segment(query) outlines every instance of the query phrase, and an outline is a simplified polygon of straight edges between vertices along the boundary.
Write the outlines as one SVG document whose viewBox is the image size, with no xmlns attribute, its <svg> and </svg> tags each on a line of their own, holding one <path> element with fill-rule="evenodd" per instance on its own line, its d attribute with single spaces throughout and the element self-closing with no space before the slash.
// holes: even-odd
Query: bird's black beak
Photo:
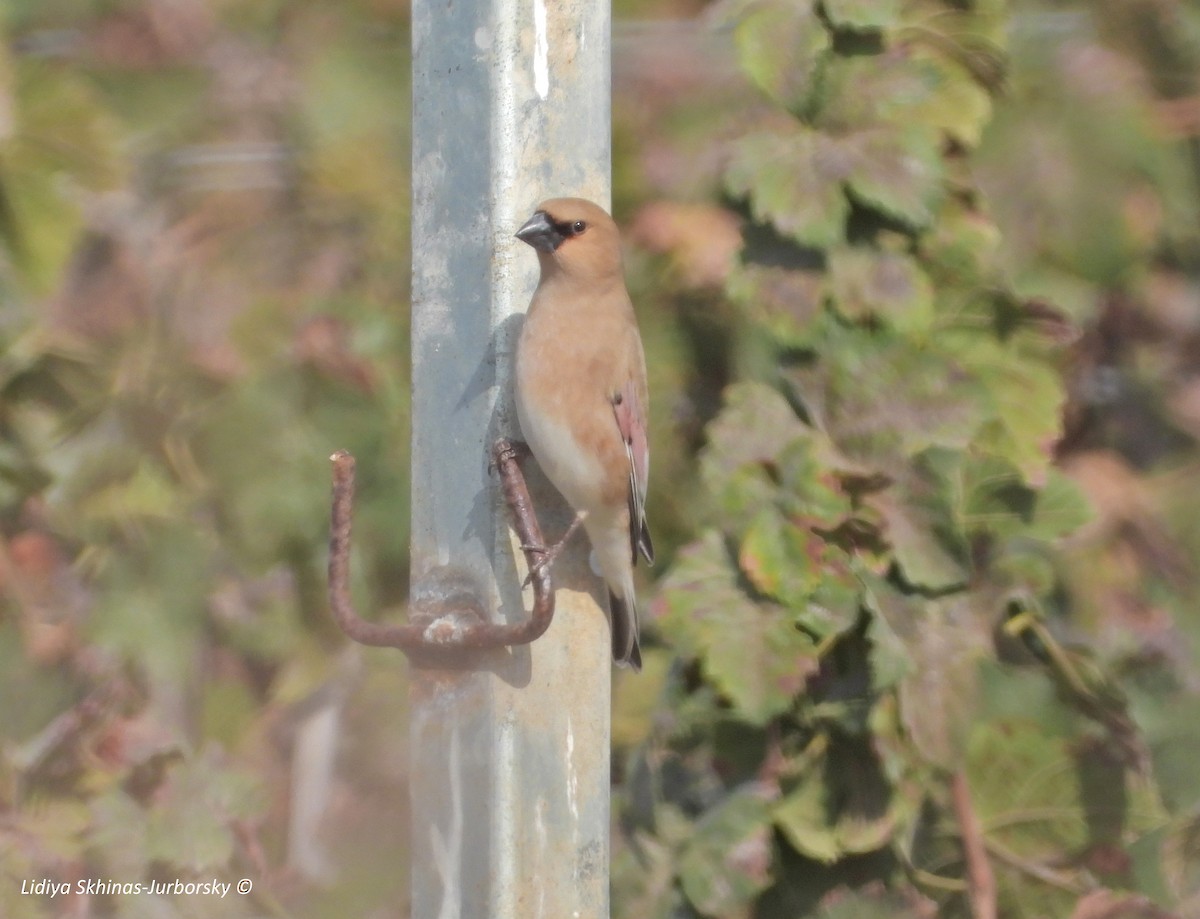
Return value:
<svg viewBox="0 0 1200 919">
<path fill-rule="evenodd" d="M 516 237 L 541 252 L 550 253 L 554 252 L 566 237 L 544 211 L 536 211 L 516 233 Z"/>
</svg>

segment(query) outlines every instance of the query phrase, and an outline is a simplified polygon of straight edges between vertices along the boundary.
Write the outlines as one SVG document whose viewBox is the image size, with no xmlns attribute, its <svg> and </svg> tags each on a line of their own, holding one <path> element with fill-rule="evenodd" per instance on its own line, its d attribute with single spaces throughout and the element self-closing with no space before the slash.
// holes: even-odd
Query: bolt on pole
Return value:
<svg viewBox="0 0 1200 919">
<path fill-rule="evenodd" d="M 537 280 L 537 259 L 512 235 L 541 199 L 576 194 L 608 206 L 610 195 L 610 10 L 608 0 L 413 0 L 412 338 L 413 358 L 412 527 L 412 597 L 435 601 L 439 591 L 467 588 L 478 595 L 494 620 L 526 619 L 530 596 L 519 587 L 526 571 L 488 462 L 491 444 L 500 436 L 521 437 L 512 403 L 510 372 L 520 319 Z M 412 916 L 416 919 L 608 919 L 609 870 L 610 643 L 598 579 L 587 570 L 587 539 L 581 535 L 554 564 L 557 613 L 547 633 L 531 644 L 479 653 L 470 669 L 413 668 L 411 686 Z M 569 524 L 570 512 L 528 459 L 525 466 L 546 539 L 553 542 Z"/>
</svg>

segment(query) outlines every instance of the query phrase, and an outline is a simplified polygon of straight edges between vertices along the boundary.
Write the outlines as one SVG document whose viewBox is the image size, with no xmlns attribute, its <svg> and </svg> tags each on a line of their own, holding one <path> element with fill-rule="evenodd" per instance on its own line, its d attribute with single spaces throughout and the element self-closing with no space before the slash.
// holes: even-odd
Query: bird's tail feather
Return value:
<svg viewBox="0 0 1200 919">
<path fill-rule="evenodd" d="M 636 671 L 640 671 L 642 664 L 639 642 L 639 628 L 637 608 L 631 592 L 627 599 L 620 598 L 610 590 L 609 595 L 613 658 L 618 664 L 630 666 Z"/>
</svg>

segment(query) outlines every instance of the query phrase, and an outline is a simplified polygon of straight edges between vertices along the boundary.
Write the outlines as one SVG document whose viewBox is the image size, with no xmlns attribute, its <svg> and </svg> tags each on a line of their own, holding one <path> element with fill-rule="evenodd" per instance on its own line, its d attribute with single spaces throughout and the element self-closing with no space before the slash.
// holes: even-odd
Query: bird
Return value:
<svg viewBox="0 0 1200 919">
<path fill-rule="evenodd" d="M 587 532 L 599 571 L 608 589 L 613 659 L 620 665 L 641 670 L 638 612 L 634 587 L 634 568 L 640 555 L 653 565 L 654 549 L 646 517 L 646 498 L 649 469 L 647 366 L 634 308 L 625 284 L 618 226 L 602 207 L 586 199 L 565 197 L 543 201 L 515 235 L 536 250 L 541 274 L 519 335 L 514 368 L 515 406 L 523 437 L 543 472 L 577 514 L 566 534 L 538 564 L 547 564 L 581 524 Z"/>
</svg>

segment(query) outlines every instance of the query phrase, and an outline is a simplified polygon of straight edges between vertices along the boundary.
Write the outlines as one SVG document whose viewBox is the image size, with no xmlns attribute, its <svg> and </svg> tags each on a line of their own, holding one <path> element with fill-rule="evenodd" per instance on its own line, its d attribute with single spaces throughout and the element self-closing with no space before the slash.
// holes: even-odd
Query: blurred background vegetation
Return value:
<svg viewBox="0 0 1200 919">
<path fill-rule="evenodd" d="M 1200 914 L 1200 581 L 1200 5 L 1193 0 L 794 0 L 617 2 L 614 50 L 614 210 L 628 237 L 627 265 L 651 364 L 655 461 L 651 514 L 665 562 L 655 569 L 645 673 L 616 677 L 614 915 L 646 917 L 1186 917 Z M 367 607 L 402 617 L 407 581 L 408 4 L 398 0 L 7 0 L 0 15 L 0 917 L 214 915 L 202 898 L 42 900 L 19 895 L 22 878 L 256 878 L 254 896 L 221 906 L 221 915 L 406 917 L 405 671 L 400 655 L 346 648 L 324 611 L 329 452 L 346 447 L 360 459 L 356 585 Z"/>
</svg>

